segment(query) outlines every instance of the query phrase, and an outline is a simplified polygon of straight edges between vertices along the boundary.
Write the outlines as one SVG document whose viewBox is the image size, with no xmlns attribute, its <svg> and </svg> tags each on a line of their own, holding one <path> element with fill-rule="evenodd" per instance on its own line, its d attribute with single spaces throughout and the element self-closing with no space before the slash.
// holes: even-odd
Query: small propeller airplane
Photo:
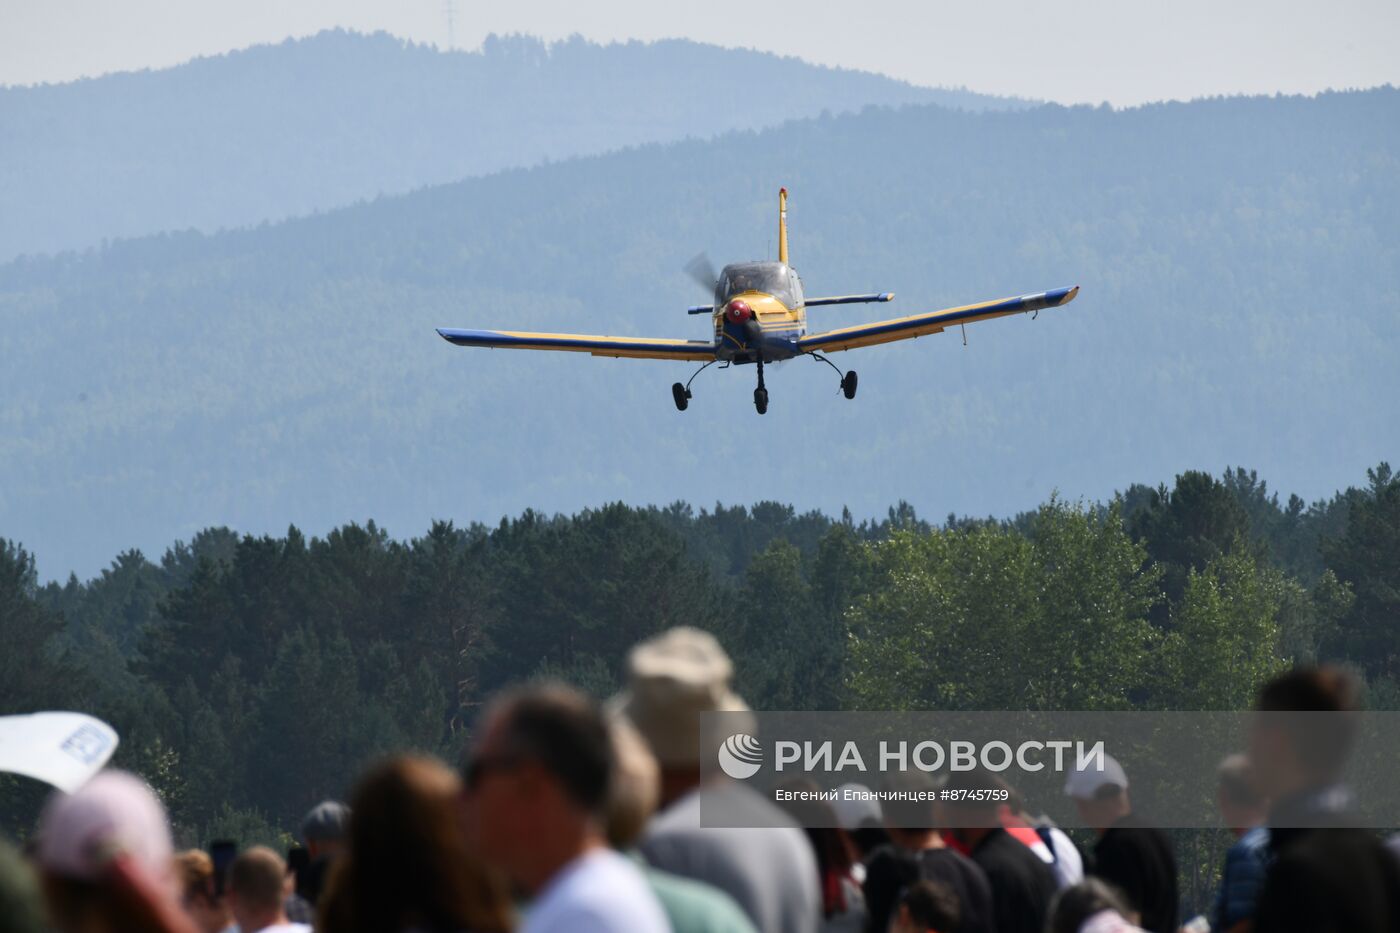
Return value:
<svg viewBox="0 0 1400 933">
<path fill-rule="evenodd" d="M 604 357 L 683 360 L 703 363 L 685 384 L 673 383 L 672 392 L 676 408 L 684 412 L 693 396 L 689 384 L 710 365 L 756 364 L 757 376 L 754 403 L 759 415 L 767 412 L 768 395 L 764 379 L 764 365 L 805 355 L 830 365 L 840 376 L 840 388 L 847 399 L 855 398 L 858 377 L 854 370 L 844 372 L 824 354 L 939 333 L 948 327 L 1065 305 L 1078 295 L 1076 286 L 808 334 L 805 309 L 821 306 L 892 301 L 892 292 L 806 299 L 799 276 L 789 264 L 787 229 L 787 190 L 779 190 L 778 261 L 749 262 L 726 265 L 717 275 L 703 253 L 686 267 L 706 290 L 713 289 L 714 303 L 690 307 L 687 313 L 712 315 L 713 340 L 693 340 L 440 328 L 437 333 L 457 346 L 585 352 Z"/>
</svg>

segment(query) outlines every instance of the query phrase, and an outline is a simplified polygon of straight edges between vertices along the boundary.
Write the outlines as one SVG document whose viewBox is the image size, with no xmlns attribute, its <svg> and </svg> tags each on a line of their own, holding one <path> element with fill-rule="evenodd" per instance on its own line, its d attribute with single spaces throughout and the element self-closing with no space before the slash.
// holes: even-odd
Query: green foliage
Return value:
<svg viewBox="0 0 1400 933">
<path fill-rule="evenodd" d="M 61 708 L 64 702 L 83 691 L 79 672 L 62 645 L 63 618 L 37 602 L 38 587 L 33 557 L 19 544 L 0 538 L 0 647 L 0 714 L 27 712 L 43 709 Z"/>
<path fill-rule="evenodd" d="M 220 840 L 232 840 L 241 848 L 257 845 L 268 846 L 277 851 L 286 851 L 289 846 L 298 841 L 294 833 L 271 822 L 261 813 L 255 809 L 236 809 L 224 804 L 194 831 L 193 838 L 186 838 L 179 841 L 206 849 L 212 842 Z"/>
<path fill-rule="evenodd" d="M 493 688 L 532 674 L 542 663 L 555 670 L 585 667 L 606 669 L 617 683 L 627 650 L 638 641 L 667 628 L 684 624 L 713 629 L 721 616 L 714 583 L 706 569 L 689 558 L 680 535 L 668 530 L 654 513 L 617 504 L 583 512 L 571 519 L 547 519 L 529 511 L 517 521 L 503 522 L 485 547 L 482 577 L 491 581 L 492 598 L 502 624 L 495 626 L 483 663 L 482 687 Z"/>
<path fill-rule="evenodd" d="M 780 710 L 839 709 L 842 704 L 846 642 L 845 621 L 840 613 L 823 610 L 809 581 L 800 549 L 779 539 L 752 557 L 732 608 L 732 636 L 726 640 L 732 645 L 744 693 L 757 708 Z"/>
<path fill-rule="evenodd" d="M 1156 598 L 1157 570 L 1145 566 L 1145 551 L 1125 534 L 1116 503 L 1103 518 L 1054 498 L 1035 515 L 1030 538 L 1006 529 L 984 526 L 952 531 L 896 532 L 887 542 L 875 545 L 875 586 L 850 614 L 852 636 L 850 688 L 854 704 L 864 708 L 1019 709 L 1108 709 L 1129 707 L 1133 691 L 1145 683 L 1156 636 L 1146 617 Z"/>
<path fill-rule="evenodd" d="M 1146 542 L 1149 554 L 1163 569 L 1163 586 L 1169 602 L 1182 600 L 1190 573 L 1201 571 L 1249 537 L 1248 516 L 1237 495 L 1222 482 L 1205 472 L 1189 471 L 1177 477 L 1175 487 L 1169 492 L 1164 485 L 1149 495 L 1143 507 L 1129 519 L 1129 531 L 1136 539 Z"/>
<path fill-rule="evenodd" d="M 1240 547 L 1209 562 L 1202 571 L 1190 570 L 1181 600 L 1173 606 L 1171 631 L 1166 637 L 1156 671 L 1161 681 L 1156 696 L 1166 709 L 1237 710 L 1247 708 L 1261 683 L 1288 666 L 1280 651 L 1280 615 L 1286 603 L 1307 601 L 1301 586 L 1273 568 L 1261 567 Z"/>
<path fill-rule="evenodd" d="M 1345 532 L 1337 538 L 1323 540 L 1322 551 L 1328 566 L 1335 570 L 1338 580 L 1349 586 L 1356 597 L 1350 611 L 1340 619 L 1331 650 L 1356 659 L 1368 674 L 1393 679 L 1400 677 L 1400 642 L 1394 635 L 1400 624 L 1400 476 L 1394 474 L 1387 462 L 1367 471 L 1369 487 L 1351 495 Z"/>
<path fill-rule="evenodd" d="M 1400 680 L 1374 663 L 1400 650 L 1385 608 L 1390 565 L 1367 550 L 1391 542 L 1395 479 L 1382 464 L 1363 489 L 1347 489 L 1331 501 L 1347 503 L 1341 535 L 1327 539 L 1311 586 L 1284 571 L 1261 536 L 1223 541 L 1221 515 L 1239 517 L 1221 497 L 1259 488 L 1200 475 L 1172 492 L 1127 496 L 1094 505 L 1052 499 L 1011 521 L 957 518 L 933 526 L 902 503 L 878 523 L 800 513 L 768 502 L 748 509 L 633 508 L 617 504 L 564 517 L 528 512 L 491 529 L 437 522 L 420 538 L 400 542 L 374 523 L 342 526 L 323 538 L 203 532 L 155 564 L 128 552 L 92 582 L 38 587 L 32 556 L 16 544 L 0 543 L 1 713 L 65 707 L 90 711 L 114 724 L 122 737 L 115 764 L 146 776 L 166 802 L 183 840 L 278 840 L 318 798 L 342 796 L 369 760 L 401 748 L 457 757 L 481 705 L 501 686 L 540 677 L 563 680 L 605 699 L 623 684 L 626 652 L 635 642 L 674 624 L 698 625 L 716 633 L 735 659 L 740 691 L 757 709 L 1234 709 L 1246 706 L 1259 682 L 1291 661 L 1338 660 L 1365 668 L 1371 705 L 1396 707 Z M 44 793 L 35 782 L 0 778 L 0 823 L 22 838 L 32 826 Z M 1163 593 L 1164 569 L 1186 568 L 1179 597 Z M 134 648 L 116 648 L 122 631 L 138 634 Z"/>
</svg>

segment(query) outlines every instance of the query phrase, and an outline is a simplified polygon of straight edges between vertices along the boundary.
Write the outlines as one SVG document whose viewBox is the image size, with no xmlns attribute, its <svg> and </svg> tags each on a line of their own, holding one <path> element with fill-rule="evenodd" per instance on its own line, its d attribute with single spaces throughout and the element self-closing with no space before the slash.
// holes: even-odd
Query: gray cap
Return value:
<svg viewBox="0 0 1400 933">
<path fill-rule="evenodd" d="M 303 841 L 332 842 L 342 840 L 346 834 L 351 811 L 349 807 L 338 801 L 326 800 L 313 807 L 304 818 L 301 826 Z"/>
</svg>

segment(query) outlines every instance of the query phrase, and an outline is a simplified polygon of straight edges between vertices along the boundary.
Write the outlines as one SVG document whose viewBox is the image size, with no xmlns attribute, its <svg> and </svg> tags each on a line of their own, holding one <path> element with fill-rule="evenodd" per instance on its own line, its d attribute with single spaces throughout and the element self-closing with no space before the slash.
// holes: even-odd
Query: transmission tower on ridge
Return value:
<svg viewBox="0 0 1400 933">
<path fill-rule="evenodd" d="M 447 50 L 455 50 L 455 31 L 456 9 L 456 0 L 444 0 L 444 6 L 446 15 L 448 31 L 448 37 Z"/>
</svg>

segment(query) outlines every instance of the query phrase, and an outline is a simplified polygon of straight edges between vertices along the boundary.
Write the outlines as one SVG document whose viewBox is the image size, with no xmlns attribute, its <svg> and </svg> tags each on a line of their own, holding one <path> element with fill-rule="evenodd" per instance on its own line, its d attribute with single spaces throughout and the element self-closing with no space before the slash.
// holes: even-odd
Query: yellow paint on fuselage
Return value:
<svg viewBox="0 0 1400 933">
<path fill-rule="evenodd" d="M 795 329 L 800 334 L 805 332 L 805 307 L 800 305 L 795 309 L 790 309 L 774 296 L 756 291 L 746 291 L 732 296 L 729 300 L 739 299 L 749 305 L 759 323 L 765 330 L 772 329 L 787 332 Z M 725 320 L 724 309 L 722 308 L 714 315 L 714 325 L 717 342 L 721 342 Z"/>
</svg>

